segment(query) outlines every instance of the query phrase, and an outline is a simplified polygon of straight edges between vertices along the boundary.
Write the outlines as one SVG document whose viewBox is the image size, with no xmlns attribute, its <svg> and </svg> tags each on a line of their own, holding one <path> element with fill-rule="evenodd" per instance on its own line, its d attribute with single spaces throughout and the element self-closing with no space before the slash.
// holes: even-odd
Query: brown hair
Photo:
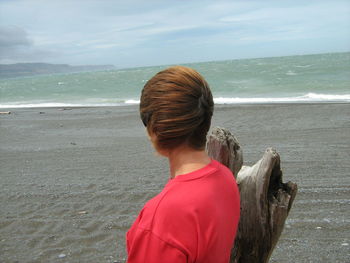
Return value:
<svg viewBox="0 0 350 263">
<path fill-rule="evenodd" d="M 190 147 L 197 150 L 201 150 L 205 148 L 206 138 L 207 133 L 210 127 L 214 107 L 213 98 L 209 86 L 203 77 L 196 71 L 190 68 L 181 66 L 173 66 L 158 73 L 147 82 L 142 91 L 140 103 L 140 116 L 149 133 L 156 138 L 154 142 L 157 149 L 172 149 L 184 143 Z"/>
</svg>

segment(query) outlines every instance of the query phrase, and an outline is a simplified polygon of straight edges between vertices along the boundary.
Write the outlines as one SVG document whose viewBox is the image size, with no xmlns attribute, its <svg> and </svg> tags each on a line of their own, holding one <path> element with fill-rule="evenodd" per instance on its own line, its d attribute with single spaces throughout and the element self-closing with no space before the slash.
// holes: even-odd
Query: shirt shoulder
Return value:
<svg viewBox="0 0 350 263">
<path fill-rule="evenodd" d="M 211 165 L 193 173 L 179 176 L 169 182 L 159 194 L 147 202 L 141 212 L 143 217 L 142 226 L 145 229 L 154 229 L 154 219 L 163 225 L 168 226 L 164 221 L 176 221 L 184 224 L 191 221 L 188 216 L 202 212 L 200 209 L 211 211 L 212 205 L 217 207 L 216 203 L 221 201 L 220 198 L 226 198 L 230 196 L 234 196 L 239 198 L 238 188 L 234 177 L 231 171 L 225 166 L 213 159 Z"/>
</svg>

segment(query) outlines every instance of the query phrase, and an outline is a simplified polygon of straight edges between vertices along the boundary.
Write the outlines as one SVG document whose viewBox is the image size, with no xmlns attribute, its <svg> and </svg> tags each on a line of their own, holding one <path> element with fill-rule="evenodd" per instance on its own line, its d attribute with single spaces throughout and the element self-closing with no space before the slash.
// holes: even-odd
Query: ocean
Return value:
<svg viewBox="0 0 350 263">
<path fill-rule="evenodd" d="M 350 52 L 336 53 L 279 57 L 218 61 L 184 64 L 197 70 L 203 75 L 210 85 L 216 104 L 263 103 L 298 103 L 321 102 L 350 102 Z M 4 79 L 0 79 L 0 108 L 53 107 L 96 106 L 119 106 L 139 103 L 139 97 L 144 84 L 155 74 L 168 66 L 147 67 L 124 69 L 109 71 L 45 75 Z"/>
</svg>

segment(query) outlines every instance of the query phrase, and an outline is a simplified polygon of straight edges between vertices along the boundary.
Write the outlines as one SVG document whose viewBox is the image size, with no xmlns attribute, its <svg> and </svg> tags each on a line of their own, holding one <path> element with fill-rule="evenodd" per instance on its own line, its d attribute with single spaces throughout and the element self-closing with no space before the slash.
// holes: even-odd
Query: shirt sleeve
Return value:
<svg viewBox="0 0 350 263">
<path fill-rule="evenodd" d="M 167 242 L 164 241 L 159 237 L 150 231 L 138 228 L 132 233 L 128 233 L 127 242 L 128 258 L 127 263 L 187 263 L 187 257 L 181 250 Z M 132 237 L 129 236 L 132 235 Z"/>
</svg>

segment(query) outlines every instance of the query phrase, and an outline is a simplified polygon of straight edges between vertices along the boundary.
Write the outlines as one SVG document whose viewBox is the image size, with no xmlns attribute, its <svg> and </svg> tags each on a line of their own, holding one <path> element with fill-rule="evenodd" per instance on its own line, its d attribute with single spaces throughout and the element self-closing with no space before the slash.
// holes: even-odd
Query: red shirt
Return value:
<svg viewBox="0 0 350 263">
<path fill-rule="evenodd" d="M 210 164 L 196 171 L 178 176 L 168 182 L 160 194 L 147 202 L 127 234 L 128 263 L 205 263 L 228 263 L 239 220 L 240 210 L 240 203 L 238 187 L 230 170 L 213 159 Z"/>
</svg>

